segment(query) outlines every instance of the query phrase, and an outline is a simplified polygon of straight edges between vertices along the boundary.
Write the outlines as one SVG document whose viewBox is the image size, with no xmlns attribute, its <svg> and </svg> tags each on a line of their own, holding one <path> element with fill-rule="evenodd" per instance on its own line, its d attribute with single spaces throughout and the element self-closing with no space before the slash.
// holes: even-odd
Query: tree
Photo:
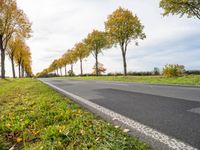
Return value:
<svg viewBox="0 0 200 150">
<path fill-rule="evenodd" d="M 58 64 L 57 60 L 54 60 L 50 66 L 49 68 L 50 72 L 55 71 L 56 71 L 56 74 L 59 75 L 58 72 Z"/>
<path fill-rule="evenodd" d="M 18 50 L 20 50 L 23 46 L 24 42 L 22 38 L 18 36 L 14 38 L 10 38 L 12 39 L 9 41 L 7 50 L 6 50 L 9 57 L 11 61 L 11 62 L 13 77 L 14 78 L 16 77 L 15 72 L 15 66 L 14 62 L 15 62 L 14 58 Z"/>
<path fill-rule="evenodd" d="M 67 53 L 67 59 L 69 62 L 70 65 L 71 63 L 71 71 L 73 75 L 74 73 L 73 68 L 73 64 L 77 61 L 77 57 L 74 49 L 70 49 L 72 50 L 68 50 Z"/>
<path fill-rule="evenodd" d="M 172 14 L 172 15 L 176 14 L 174 15 L 180 15 L 181 18 L 183 15 L 187 15 L 187 17 L 198 17 L 196 18 L 200 19 L 200 1 L 198 0 L 161 0 L 160 3 L 160 7 L 164 9 L 164 14 L 163 12 L 164 17 L 166 15 Z"/>
<path fill-rule="evenodd" d="M 106 70 L 103 65 L 104 64 L 102 64 L 98 62 L 98 68 L 97 70 L 96 67 L 97 66 L 96 63 L 93 67 L 93 70 L 92 74 L 96 74 L 96 72 L 98 69 L 98 73 L 100 76 L 103 72 L 104 74 Z"/>
<path fill-rule="evenodd" d="M 138 39 L 142 39 L 146 38 L 145 33 L 144 35 L 143 31 L 144 25 L 143 27 L 141 23 L 137 16 L 132 14 L 132 12 L 126 9 L 119 7 L 118 9 L 114 11 L 111 15 L 109 15 L 106 22 L 105 23 L 105 28 L 112 42 L 112 44 L 119 44 L 122 53 L 124 70 L 124 75 L 127 75 L 127 70 L 126 57 L 127 47 L 131 40 L 134 40 L 136 45 L 138 45 Z"/>
<path fill-rule="evenodd" d="M 62 71 L 63 63 L 63 59 L 61 58 L 57 60 L 58 67 L 60 70 L 60 74 L 62 77 Z"/>
<path fill-rule="evenodd" d="M 67 65 L 69 62 L 67 58 L 67 52 L 62 55 L 63 63 L 65 70 L 65 77 L 67 74 Z"/>
<path fill-rule="evenodd" d="M 81 77 L 83 74 L 82 60 L 89 55 L 89 51 L 87 46 L 85 46 L 87 45 L 81 42 L 76 44 L 75 43 L 74 51 L 75 49 L 75 54 L 78 58 L 80 62 L 80 63 Z"/>
<path fill-rule="evenodd" d="M 160 71 L 159 68 L 155 67 L 154 66 L 153 74 L 156 75 L 160 75 Z"/>
<path fill-rule="evenodd" d="M 84 39 L 84 42 L 87 46 L 90 52 L 91 52 L 95 59 L 96 63 L 96 73 L 97 77 L 99 75 L 98 72 L 99 74 L 98 67 L 99 69 L 98 64 L 98 54 L 102 52 L 102 50 L 109 47 L 109 43 L 108 41 L 107 34 L 104 32 L 99 31 L 97 30 L 93 30 L 93 32 L 89 34 L 88 35 L 86 39 Z"/>
<path fill-rule="evenodd" d="M 25 57 L 29 57 L 29 55 L 30 51 L 28 46 L 26 45 L 25 41 L 21 41 L 20 46 L 16 52 L 15 53 L 14 58 L 18 66 L 19 72 L 18 70 L 19 74 L 19 78 L 23 77 L 24 67 L 24 63 L 27 58 Z"/>
<path fill-rule="evenodd" d="M 28 19 L 22 10 L 18 9 L 17 5 L 15 0 L 1 0 L 0 5 L 0 41 L 1 59 L 1 74 L 2 78 L 5 78 L 5 52 L 7 48 L 8 43 L 11 37 L 15 34 L 17 34 L 25 38 L 31 37 L 30 36 L 31 29 L 31 25 L 28 20 Z"/>
<path fill-rule="evenodd" d="M 21 72 L 22 77 L 26 76 L 24 75 L 26 71 L 26 74 L 31 74 L 30 70 L 31 66 L 30 68 L 31 64 L 31 55 L 30 48 L 29 47 L 25 45 L 25 47 L 23 48 L 25 48 L 22 54 L 22 60 L 21 64 L 22 70 L 22 74 Z"/>
</svg>

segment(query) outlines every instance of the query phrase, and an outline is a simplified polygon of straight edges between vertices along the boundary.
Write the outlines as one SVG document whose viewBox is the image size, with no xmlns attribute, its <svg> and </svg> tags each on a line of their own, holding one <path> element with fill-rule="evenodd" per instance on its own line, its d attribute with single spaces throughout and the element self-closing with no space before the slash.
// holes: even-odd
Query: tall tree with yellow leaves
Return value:
<svg viewBox="0 0 200 150">
<path fill-rule="evenodd" d="M 60 70 L 60 74 L 62 77 L 62 69 L 64 60 L 62 58 L 61 56 L 61 58 L 57 60 L 58 67 Z"/>
<path fill-rule="evenodd" d="M 25 75 L 25 71 L 27 74 L 26 70 L 27 66 L 28 68 L 30 64 L 31 66 L 31 55 L 30 48 L 27 46 L 25 46 L 25 48 L 22 54 L 24 54 L 22 56 L 22 60 L 21 64 L 22 70 L 21 76 L 24 77 Z"/>
<path fill-rule="evenodd" d="M 119 44 L 122 53 L 124 70 L 124 75 L 127 75 L 127 68 L 126 57 L 127 47 L 131 40 L 134 40 L 136 45 L 138 45 L 138 39 L 143 39 L 146 37 L 144 33 L 143 32 L 143 28 L 144 28 L 137 16 L 135 15 L 130 11 L 126 9 L 119 7 L 118 9 L 114 11 L 111 15 L 109 15 L 106 22 L 105 23 L 105 27 L 106 31 L 108 34 L 112 43 L 116 45 L 117 44 Z"/>
<path fill-rule="evenodd" d="M 74 48 L 72 49 L 67 51 L 67 61 L 68 59 L 70 66 L 71 64 L 71 73 L 73 74 L 74 73 L 73 69 L 73 65 L 77 60 L 77 58 Z"/>
<path fill-rule="evenodd" d="M 26 58 L 29 54 L 28 53 L 30 52 L 29 48 L 26 44 L 25 41 L 20 41 L 23 43 L 21 43 L 19 48 L 15 53 L 14 57 L 16 62 L 18 66 L 19 78 L 23 77 L 24 62 Z"/>
<path fill-rule="evenodd" d="M 96 66 L 96 75 L 98 76 L 99 74 L 98 67 L 99 69 L 98 64 L 98 57 L 99 53 L 101 53 L 103 49 L 108 48 L 109 46 L 109 42 L 107 38 L 107 34 L 104 32 L 96 30 L 93 30 L 93 32 L 89 34 L 88 35 L 86 39 L 84 39 L 84 42 L 87 46 L 90 52 L 91 52 L 95 59 L 96 63 L 95 62 Z"/>
<path fill-rule="evenodd" d="M 62 56 L 64 68 L 65 68 L 65 77 L 67 74 L 67 64 L 69 64 L 69 60 L 67 59 L 68 55 L 66 51 Z"/>
<path fill-rule="evenodd" d="M 18 50 L 20 50 L 23 46 L 24 43 L 22 39 L 20 39 L 22 38 L 18 36 L 14 38 L 10 38 L 12 39 L 9 41 L 7 50 L 6 50 L 9 57 L 11 61 L 11 62 L 13 77 L 14 78 L 16 77 L 15 72 L 15 62 L 14 57 Z"/>
<path fill-rule="evenodd" d="M 89 51 L 87 46 L 85 46 L 87 45 L 82 42 L 78 42 L 80 43 L 75 44 L 74 51 L 75 49 L 75 54 L 78 58 L 80 62 L 80 67 L 81 75 L 82 77 L 83 73 L 82 61 L 85 57 L 89 56 Z"/>
<path fill-rule="evenodd" d="M 56 60 L 54 60 L 50 66 L 50 70 L 52 71 L 56 71 L 56 74 L 59 75 L 58 70 L 58 61 Z"/>
<path fill-rule="evenodd" d="M 1 59 L 1 77 L 4 78 L 5 78 L 5 52 L 7 48 L 8 43 L 11 38 L 14 34 L 17 34 L 25 38 L 30 37 L 31 27 L 31 25 L 28 19 L 22 10 L 18 8 L 15 0 L 1 0 L 0 3 L 0 41 Z"/>
</svg>

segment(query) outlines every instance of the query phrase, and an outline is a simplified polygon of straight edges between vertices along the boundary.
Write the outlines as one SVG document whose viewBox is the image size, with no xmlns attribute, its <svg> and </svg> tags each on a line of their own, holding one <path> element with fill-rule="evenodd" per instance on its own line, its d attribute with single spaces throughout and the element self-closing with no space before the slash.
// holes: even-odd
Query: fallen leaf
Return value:
<svg viewBox="0 0 200 150">
<path fill-rule="evenodd" d="M 127 132 L 131 131 L 128 129 L 124 129 L 123 132 L 127 133 Z"/>
<path fill-rule="evenodd" d="M 16 139 L 17 143 L 20 143 L 23 139 L 20 137 L 19 137 Z"/>
<path fill-rule="evenodd" d="M 116 125 L 115 128 L 119 128 L 120 127 Z"/>
</svg>

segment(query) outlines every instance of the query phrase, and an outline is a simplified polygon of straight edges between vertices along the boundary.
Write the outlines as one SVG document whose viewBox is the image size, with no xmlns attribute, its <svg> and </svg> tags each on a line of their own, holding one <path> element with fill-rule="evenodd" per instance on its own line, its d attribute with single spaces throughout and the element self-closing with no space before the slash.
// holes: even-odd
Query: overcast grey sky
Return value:
<svg viewBox="0 0 200 150">
<path fill-rule="evenodd" d="M 144 31 L 148 37 L 144 41 L 140 41 L 137 47 L 132 43 L 129 45 L 127 54 L 128 68 L 129 71 L 151 71 L 154 67 L 158 67 L 162 68 L 166 63 L 176 63 L 185 65 L 187 69 L 200 69 L 200 20 L 193 18 L 189 19 L 185 17 L 181 18 L 177 16 L 161 17 L 162 9 L 159 8 L 159 0 L 17 0 L 18 5 L 27 15 L 32 23 L 33 35 L 27 42 L 31 49 L 33 62 L 33 69 L 34 73 L 38 72 L 49 66 L 49 65 L 54 59 L 58 58 L 68 49 L 72 48 L 76 42 L 80 41 L 88 35 L 93 29 L 104 30 L 104 23 L 106 20 L 107 16 L 120 6 L 128 9 L 138 16 L 144 26 L 145 26 Z M 108 72 L 118 72 L 123 71 L 121 52 L 118 46 L 113 48 L 103 51 L 103 55 L 100 56 L 99 61 L 104 64 Z M 83 64 L 84 70 L 86 72 L 91 72 L 94 63 L 94 59 L 91 55 Z M 79 74 L 79 62 L 75 66 L 75 72 Z M 11 74 L 10 70 L 7 70 L 7 74 Z M 10 65 L 9 60 L 6 65 Z"/>
</svg>

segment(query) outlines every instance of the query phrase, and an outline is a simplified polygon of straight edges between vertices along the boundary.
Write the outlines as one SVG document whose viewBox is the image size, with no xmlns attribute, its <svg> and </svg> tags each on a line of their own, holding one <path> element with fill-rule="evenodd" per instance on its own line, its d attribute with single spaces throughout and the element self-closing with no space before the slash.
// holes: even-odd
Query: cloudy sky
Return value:
<svg viewBox="0 0 200 150">
<path fill-rule="evenodd" d="M 181 18 L 177 16 L 161 17 L 162 9 L 159 8 L 159 0 L 81 0 L 17 0 L 18 5 L 27 15 L 32 23 L 33 32 L 32 37 L 27 42 L 31 49 L 32 55 L 34 73 L 39 72 L 48 66 L 55 59 L 60 57 L 64 52 L 73 47 L 75 43 L 80 41 L 86 37 L 88 33 L 92 31 L 93 29 L 104 30 L 104 23 L 109 15 L 116 9 L 121 6 L 130 10 L 140 18 L 141 22 L 145 27 L 144 31 L 147 37 L 145 40 L 139 42 L 139 46 L 136 47 L 133 42 L 129 45 L 127 54 L 128 70 L 131 71 L 151 71 L 155 67 L 161 68 L 166 64 L 173 63 L 185 65 L 186 69 L 200 69 L 200 20 L 193 18 L 189 19 L 185 17 Z M 123 70 L 121 52 L 118 46 L 104 51 L 99 58 L 99 62 L 103 63 L 108 72 L 119 72 Z M 91 72 L 92 67 L 94 64 L 94 58 L 91 56 L 84 61 L 84 72 Z M 75 66 L 75 72 L 79 74 L 79 62 Z M 7 74 L 11 74 L 10 70 L 7 70 Z M 7 65 L 9 66 L 11 62 L 7 61 Z"/>
</svg>

